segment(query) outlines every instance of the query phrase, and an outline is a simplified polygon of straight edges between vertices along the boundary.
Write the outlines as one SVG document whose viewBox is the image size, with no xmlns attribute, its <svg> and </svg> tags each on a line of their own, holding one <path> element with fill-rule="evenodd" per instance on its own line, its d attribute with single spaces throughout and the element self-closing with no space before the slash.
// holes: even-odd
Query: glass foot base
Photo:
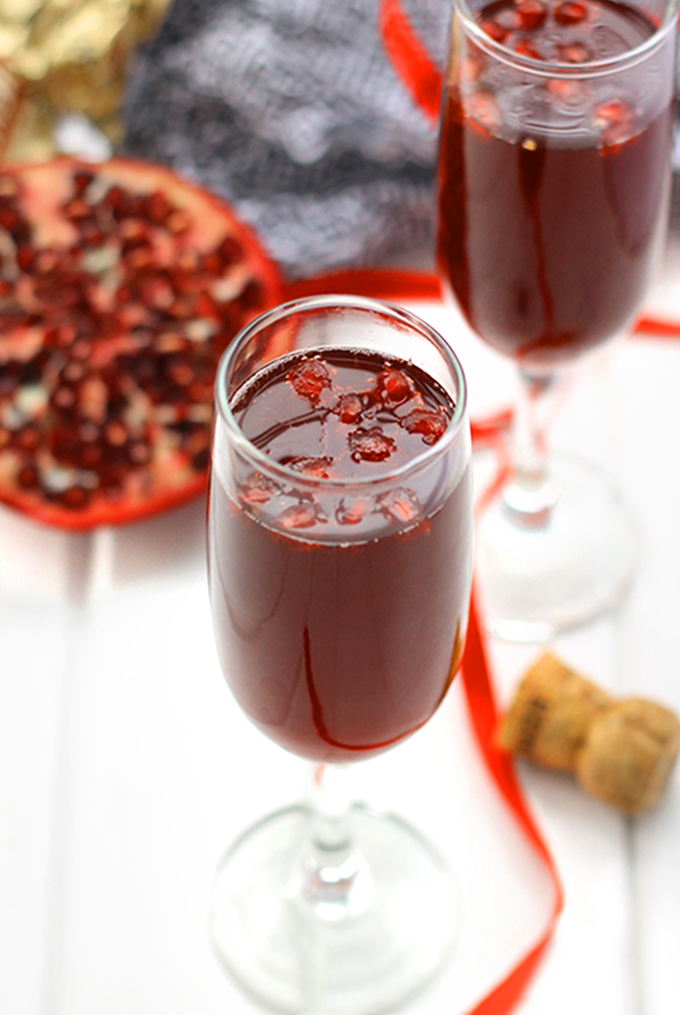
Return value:
<svg viewBox="0 0 680 1015">
<path fill-rule="evenodd" d="M 543 642 L 594 619 L 617 605 L 629 587 L 637 557 L 637 539 L 634 526 L 618 494 L 597 469 L 573 459 L 555 456 L 549 471 L 558 496 L 544 523 L 534 527 L 522 525 L 500 496 L 480 518 L 477 535 L 477 576 L 485 627 L 489 633 L 505 640 L 523 642 Z"/>
<path fill-rule="evenodd" d="M 335 900 L 327 892 L 322 902 L 311 893 L 305 867 L 310 841 L 310 815 L 305 807 L 293 807 L 274 813 L 247 831 L 226 854 L 216 874 L 211 922 L 213 945 L 222 964 L 244 990 L 271 1010 L 298 1015 L 367 1015 L 391 1011 L 416 993 L 438 972 L 450 954 L 457 920 L 454 885 L 443 860 L 416 831 L 393 815 L 382 815 L 357 806 L 351 809 L 352 849 L 344 868 L 352 867 L 352 887 Z"/>
</svg>

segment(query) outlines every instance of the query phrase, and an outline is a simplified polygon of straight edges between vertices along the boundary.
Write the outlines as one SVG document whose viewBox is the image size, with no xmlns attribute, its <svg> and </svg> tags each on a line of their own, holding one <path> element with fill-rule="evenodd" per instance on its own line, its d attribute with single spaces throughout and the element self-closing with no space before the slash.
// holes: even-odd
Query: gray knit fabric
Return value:
<svg viewBox="0 0 680 1015">
<path fill-rule="evenodd" d="M 384 51 L 378 28 L 378 0 L 173 0 L 161 30 L 133 67 L 125 107 L 125 152 L 166 163 L 225 197 L 256 230 L 289 279 L 343 266 L 376 264 L 416 248 L 431 250 L 433 240 L 436 127 L 423 115 L 394 71 Z M 449 0 L 404 0 L 413 24 L 437 64 L 445 60 L 450 10 Z"/>
</svg>

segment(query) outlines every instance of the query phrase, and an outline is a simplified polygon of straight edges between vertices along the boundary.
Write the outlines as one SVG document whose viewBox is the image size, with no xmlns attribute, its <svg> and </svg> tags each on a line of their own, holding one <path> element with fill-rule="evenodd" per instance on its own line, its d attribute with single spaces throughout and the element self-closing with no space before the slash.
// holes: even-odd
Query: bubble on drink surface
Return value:
<svg viewBox="0 0 680 1015">
<path fill-rule="evenodd" d="M 336 509 L 335 514 L 336 521 L 341 525 L 356 525 L 363 521 L 364 518 L 375 510 L 375 502 L 373 498 L 365 496 L 358 496 L 354 497 L 343 497 L 340 501 Z"/>
<path fill-rule="evenodd" d="M 296 456 L 286 460 L 284 464 L 305 476 L 312 478 L 329 478 L 331 468 L 333 464 L 333 458 L 328 456 L 319 456 L 315 457 L 307 456 Z"/>
<path fill-rule="evenodd" d="M 412 522 L 422 514 L 422 506 L 415 492 L 406 488 L 397 488 L 381 496 L 380 501 L 380 508 L 383 513 L 402 524 Z"/>
<path fill-rule="evenodd" d="M 241 502 L 247 505 L 252 505 L 263 504 L 267 502 L 274 496 L 281 492 L 281 488 L 279 484 L 272 480 L 258 473 L 253 473 L 244 481 L 239 490 L 238 495 Z"/>
<path fill-rule="evenodd" d="M 356 461 L 385 461 L 396 449 L 396 442 L 379 427 L 375 427 L 368 429 L 361 427 L 347 435 L 352 458 Z"/>
<path fill-rule="evenodd" d="M 413 409 L 401 419 L 401 425 L 410 433 L 419 433 L 426 444 L 435 444 L 445 431 L 450 419 L 442 408 L 430 409 L 417 407 Z"/>
<path fill-rule="evenodd" d="M 326 364 L 318 359 L 310 359 L 304 361 L 289 372 L 288 379 L 297 394 L 316 405 L 324 388 L 330 389 L 332 385 L 331 375 Z"/>
</svg>

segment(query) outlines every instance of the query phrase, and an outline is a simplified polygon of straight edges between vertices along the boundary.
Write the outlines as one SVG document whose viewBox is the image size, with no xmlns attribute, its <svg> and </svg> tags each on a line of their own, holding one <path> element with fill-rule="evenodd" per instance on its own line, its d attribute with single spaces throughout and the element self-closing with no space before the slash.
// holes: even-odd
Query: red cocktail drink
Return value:
<svg viewBox="0 0 680 1015">
<path fill-rule="evenodd" d="M 439 263 L 470 325 L 491 345 L 532 369 L 547 369 L 616 335 L 631 321 L 645 292 L 665 228 L 670 175 L 668 154 L 673 112 L 670 87 L 641 96 L 640 77 L 664 68 L 632 68 L 613 77 L 588 70 L 644 44 L 655 33 L 655 25 L 640 9 L 607 0 L 551 3 L 499 0 L 474 14 L 483 34 L 527 61 L 520 71 L 491 58 L 472 41 L 447 92 L 441 131 Z"/>
<path fill-rule="evenodd" d="M 221 666 L 237 700 L 252 721 L 279 744 L 310 759 L 353 761 L 385 749 L 421 727 L 439 705 L 460 662 L 467 612 L 471 564 L 470 477 L 467 467 L 452 486 L 440 470 L 419 470 L 398 483 L 380 484 L 380 479 L 431 449 L 435 450 L 456 409 L 448 393 L 418 367 L 380 354 L 339 349 L 292 355 L 259 372 L 232 399 L 232 413 L 243 433 L 271 462 L 290 470 L 290 475 L 253 469 L 230 491 L 216 468 L 211 491 L 211 594 Z"/>
</svg>

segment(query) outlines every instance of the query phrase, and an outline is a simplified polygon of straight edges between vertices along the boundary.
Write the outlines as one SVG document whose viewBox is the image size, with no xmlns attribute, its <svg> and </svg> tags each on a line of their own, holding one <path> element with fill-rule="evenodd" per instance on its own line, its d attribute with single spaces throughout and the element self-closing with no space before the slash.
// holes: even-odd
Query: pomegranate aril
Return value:
<svg viewBox="0 0 680 1015">
<path fill-rule="evenodd" d="M 59 494 L 57 499 L 66 507 L 74 510 L 81 509 L 89 503 L 91 498 L 91 491 L 81 486 L 71 486 Z"/>
<path fill-rule="evenodd" d="M 79 238 L 75 249 L 86 247 L 84 248 L 98 247 L 105 241 L 106 236 L 95 219 L 89 219 L 82 222 L 79 229 Z"/>
<path fill-rule="evenodd" d="M 101 202 L 103 206 L 108 208 L 114 213 L 121 208 L 125 200 L 125 192 L 121 186 L 113 183 L 108 189 Z"/>
<path fill-rule="evenodd" d="M 406 400 L 411 396 L 412 392 L 411 386 L 407 377 L 401 370 L 395 369 L 387 369 L 380 374 L 378 378 L 378 385 L 384 392 L 387 400 L 393 404 L 398 404 Z"/>
<path fill-rule="evenodd" d="M 317 521 L 316 510 L 312 504 L 301 504 L 293 505 L 283 510 L 278 516 L 278 522 L 283 528 L 288 529 L 309 528 L 315 525 Z"/>
<path fill-rule="evenodd" d="M 200 265 L 201 273 L 212 278 L 221 274 L 223 266 L 222 262 L 219 256 L 216 252 L 211 252 L 201 256 L 200 261 Z"/>
<path fill-rule="evenodd" d="M 349 424 L 357 422 L 361 416 L 363 409 L 363 402 L 358 394 L 350 392 L 340 396 L 333 409 L 341 421 Z"/>
<path fill-rule="evenodd" d="M 92 217 L 92 211 L 91 207 L 86 201 L 81 198 L 73 198 L 63 203 L 62 210 L 66 218 L 74 222 Z"/>
<path fill-rule="evenodd" d="M 253 474 L 243 483 L 239 491 L 239 499 L 246 504 L 258 504 L 265 503 L 271 499 L 271 497 L 280 492 L 280 488 L 276 483 L 265 477 L 257 474 Z"/>
<path fill-rule="evenodd" d="M 390 457 L 396 448 L 396 442 L 378 427 L 374 427 L 370 429 L 359 428 L 347 436 L 352 458 L 356 461 L 362 460 L 369 461 L 383 461 Z"/>
<path fill-rule="evenodd" d="M 195 381 L 195 371 L 191 365 L 183 358 L 173 357 L 166 367 L 166 372 L 171 381 L 181 386 L 187 386 Z"/>
<path fill-rule="evenodd" d="M 380 506 L 383 511 L 399 522 L 404 523 L 412 522 L 421 513 L 421 507 L 417 497 L 414 492 L 404 489 L 395 489 L 380 497 Z"/>
<path fill-rule="evenodd" d="M 130 444 L 128 456 L 131 462 L 138 466 L 145 465 L 151 460 L 152 454 L 151 448 L 149 444 L 137 441 Z"/>
<path fill-rule="evenodd" d="M 82 197 L 85 192 L 94 179 L 94 173 L 83 170 L 79 170 L 73 173 L 73 184 L 74 194 L 78 197 Z"/>
<path fill-rule="evenodd" d="M 543 56 L 537 47 L 534 41 L 527 39 L 520 39 L 514 47 L 516 54 L 536 60 L 542 60 Z"/>
<path fill-rule="evenodd" d="M 32 267 L 35 272 L 43 274 L 51 272 L 56 268 L 59 259 L 59 255 L 56 251 L 49 248 L 35 250 L 35 255 Z"/>
<path fill-rule="evenodd" d="M 176 209 L 169 214 L 163 223 L 166 229 L 174 235 L 179 236 L 187 232 L 191 225 L 191 220 L 187 212 L 180 209 Z"/>
<path fill-rule="evenodd" d="M 245 311 L 250 312 L 262 306 L 264 301 L 264 291 L 260 282 L 255 280 L 249 280 L 237 298 L 238 305 Z"/>
<path fill-rule="evenodd" d="M 82 443 L 79 438 L 77 432 L 73 427 L 61 425 L 53 428 L 49 445 L 51 454 L 56 461 L 63 465 L 76 465 L 82 452 Z"/>
<path fill-rule="evenodd" d="M 448 424 L 448 419 L 445 412 L 422 408 L 414 408 L 401 420 L 401 424 L 408 432 L 421 434 L 425 443 L 433 444 L 442 436 Z"/>
<path fill-rule="evenodd" d="M 0 205 L 0 228 L 4 229 L 11 234 L 15 230 L 19 229 L 23 225 L 23 220 L 18 211 L 14 208 Z"/>
<path fill-rule="evenodd" d="M 539 28 L 545 21 L 547 14 L 547 6 L 539 0 L 522 0 L 516 6 L 516 11 L 519 16 L 522 28 L 529 30 L 533 30 Z"/>
<path fill-rule="evenodd" d="M 156 224 L 163 224 L 169 215 L 175 208 L 161 191 L 155 191 L 146 198 L 144 202 L 144 210 L 149 219 Z"/>
<path fill-rule="evenodd" d="M 373 508 L 373 503 L 368 499 L 364 497 L 352 498 L 354 499 L 345 498 L 341 499 L 335 513 L 335 517 L 338 523 L 342 525 L 355 525 L 360 523 Z"/>
<path fill-rule="evenodd" d="M 554 9 L 553 15 L 556 22 L 561 25 L 574 25 L 580 23 L 586 19 L 588 12 L 586 6 L 573 0 L 565 0 Z"/>
<path fill-rule="evenodd" d="M 181 321 L 187 321 L 194 317 L 194 306 L 191 300 L 179 297 L 181 298 L 175 298 L 167 309 L 169 316 Z"/>
<path fill-rule="evenodd" d="M 104 455 L 102 448 L 98 442 L 94 441 L 88 441 L 81 444 L 79 450 L 77 464 L 87 469 L 96 469 L 103 459 Z"/>
<path fill-rule="evenodd" d="M 621 100 L 614 100 L 607 103 L 600 104 L 595 110 L 595 122 L 601 126 L 601 137 L 604 143 L 608 145 L 620 144 L 631 136 L 634 130 L 634 114 L 632 108 L 625 102 Z"/>
<path fill-rule="evenodd" d="M 298 395 L 314 403 L 318 401 L 324 388 L 331 388 L 331 377 L 327 367 L 318 360 L 308 360 L 297 367 L 289 373 L 288 379 L 293 388 Z"/>
<path fill-rule="evenodd" d="M 16 253 L 16 261 L 19 268 L 23 271 L 29 272 L 35 264 L 36 258 L 36 250 L 32 247 L 27 245 L 19 247 Z"/>
<path fill-rule="evenodd" d="M 114 420 L 106 425 L 103 436 L 107 444 L 116 447 L 123 447 L 128 439 L 128 432 L 125 426 L 118 421 Z"/>
<path fill-rule="evenodd" d="M 68 411 L 74 408 L 77 403 L 77 392 L 75 386 L 64 383 L 56 387 L 50 398 L 50 403 L 56 410 Z"/>
<path fill-rule="evenodd" d="M 497 20 L 489 18 L 490 19 L 484 19 L 480 24 L 480 26 L 485 33 L 496 42 L 503 43 L 507 37 L 509 33 L 508 29 L 499 24 Z M 474 76 L 472 80 L 476 80 L 476 76 Z"/>
<path fill-rule="evenodd" d="M 139 285 L 139 297 L 145 305 L 159 309 L 165 309 L 171 306 L 175 297 L 172 285 L 169 279 L 162 275 L 152 275 L 140 280 Z M 128 296 L 127 303 L 133 296 L 129 289 L 122 294 Z"/>
<path fill-rule="evenodd" d="M 230 266 L 239 262 L 243 259 L 244 253 L 242 246 L 236 238 L 231 236 L 226 236 L 220 242 L 216 248 L 216 253 L 224 266 Z"/>
<path fill-rule="evenodd" d="M 330 469 L 333 463 L 333 459 L 327 456 L 312 457 L 304 456 L 295 456 L 285 463 L 295 471 L 311 478 L 329 478 L 330 474 Z"/>
<path fill-rule="evenodd" d="M 509 7 L 502 10 L 495 15 L 495 19 L 496 23 L 509 32 L 519 30 L 522 26 L 522 22 L 521 17 L 515 7 Z"/>
<path fill-rule="evenodd" d="M 587 45 L 581 42 L 575 42 L 558 46 L 557 50 L 560 60 L 564 62 L 575 63 L 583 63 L 587 62 L 593 58 L 593 53 Z"/>
<path fill-rule="evenodd" d="M 38 482 L 38 473 L 35 467 L 27 465 L 22 467 L 17 474 L 17 481 L 20 486 L 27 489 L 37 486 Z"/>
<path fill-rule="evenodd" d="M 488 129 L 493 130 L 499 126 L 502 121 L 502 117 L 500 109 L 496 100 L 489 92 L 483 91 L 475 91 L 467 98 L 467 111 L 469 116 Z"/>
<path fill-rule="evenodd" d="M 18 449 L 22 451 L 29 452 L 35 451 L 38 447 L 40 443 L 40 431 L 36 428 L 31 426 L 27 426 L 15 433 L 13 442 Z"/>
</svg>

